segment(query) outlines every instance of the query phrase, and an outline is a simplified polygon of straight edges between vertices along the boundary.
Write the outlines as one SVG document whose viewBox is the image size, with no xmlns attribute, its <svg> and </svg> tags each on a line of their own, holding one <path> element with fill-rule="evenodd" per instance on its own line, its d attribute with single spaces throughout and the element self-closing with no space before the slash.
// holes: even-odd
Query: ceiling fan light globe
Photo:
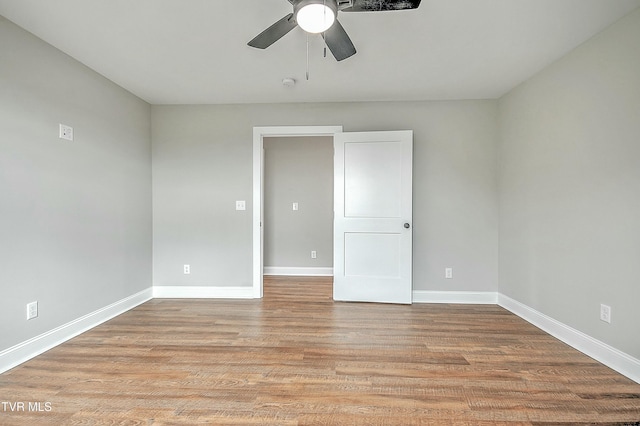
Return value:
<svg viewBox="0 0 640 426">
<path fill-rule="evenodd" d="M 305 31 L 311 33 L 322 33 L 331 27 L 335 21 L 335 12 L 329 7 L 321 3 L 311 3 L 302 7 L 297 11 L 296 20 L 299 26 Z"/>
</svg>

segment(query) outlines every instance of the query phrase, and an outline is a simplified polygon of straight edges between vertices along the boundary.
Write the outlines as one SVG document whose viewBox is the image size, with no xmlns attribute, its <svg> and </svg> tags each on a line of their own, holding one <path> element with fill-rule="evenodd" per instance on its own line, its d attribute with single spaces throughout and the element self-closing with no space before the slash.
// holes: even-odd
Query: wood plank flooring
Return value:
<svg viewBox="0 0 640 426">
<path fill-rule="evenodd" d="M 332 302 L 330 278 L 266 278 L 263 300 L 152 300 L 0 376 L 0 424 L 5 425 L 163 425 L 167 424 L 256 425 L 421 425 L 444 424 L 477 425 L 510 424 L 631 424 L 640 421 L 640 386 L 553 338 L 498 306 L 417 304 L 410 306 Z M 10 411 L 22 401 L 26 409 Z"/>
</svg>

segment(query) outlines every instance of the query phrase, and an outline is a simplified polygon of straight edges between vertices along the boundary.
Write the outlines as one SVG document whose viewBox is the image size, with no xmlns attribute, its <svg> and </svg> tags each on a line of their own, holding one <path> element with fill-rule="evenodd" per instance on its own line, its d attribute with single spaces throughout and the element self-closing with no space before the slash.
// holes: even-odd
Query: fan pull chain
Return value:
<svg viewBox="0 0 640 426">
<path fill-rule="evenodd" d="M 308 82 L 309 78 L 309 35 L 307 32 L 306 37 L 306 79 Z"/>
<path fill-rule="evenodd" d="M 322 33 L 322 37 L 324 44 L 323 53 L 323 57 L 326 58 L 327 56 L 327 47 L 326 43 L 325 32 Z"/>
<path fill-rule="evenodd" d="M 323 54 L 324 56 L 322 57 L 326 58 L 327 49 L 325 36 L 325 32 L 322 32 L 322 36 L 324 44 Z M 326 4 L 326 0 L 323 1 L 324 9 L 324 13 L 325 17 L 324 18 L 326 22 L 326 9 L 327 11 Z"/>
<path fill-rule="evenodd" d="M 327 55 L 327 40 L 328 39 L 324 38 L 324 31 L 322 34 L 322 41 L 324 41 L 324 56 L 326 59 Z M 327 0 L 324 0 L 323 5 L 324 3 L 324 12 L 325 18 L 323 19 L 328 19 L 326 18 L 327 14 Z"/>
</svg>

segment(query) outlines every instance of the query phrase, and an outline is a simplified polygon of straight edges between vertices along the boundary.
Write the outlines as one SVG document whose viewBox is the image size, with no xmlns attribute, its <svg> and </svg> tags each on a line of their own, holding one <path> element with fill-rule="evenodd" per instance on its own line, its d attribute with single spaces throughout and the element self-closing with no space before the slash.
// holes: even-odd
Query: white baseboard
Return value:
<svg viewBox="0 0 640 426">
<path fill-rule="evenodd" d="M 263 272 L 264 275 L 294 276 L 333 276 L 333 267 L 279 267 L 265 266 Z"/>
<path fill-rule="evenodd" d="M 254 290 L 252 286 L 246 287 L 219 287 L 197 286 L 153 286 L 153 298 L 195 298 L 246 299 L 254 299 Z"/>
<path fill-rule="evenodd" d="M 609 367 L 640 384 L 640 360 L 635 358 L 556 320 L 500 293 L 498 299 L 498 304 L 518 316 L 572 347 Z"/>
<path fill-rule="evenodd" d="M 143 303 L 144 303 L 152 298 L 152 289 L 148 288 L 140 292 L 100 309 L 86 315 L 0 352 L 0 374 L 43 353 L 50 349 L 63 343 Z"/>
<path fill-rule="evenodd" d="M 413 290 L 413 303 L 441 303 L 464 304 L 497 304 L 498 296 L 497 292 L 480 292 L 458 291 L 433 291 Z"/>
<path fill-rule="evenodd" d="M 26 341 L 0 352 L 0 374 L 62 343 L 123 313 L 153 298 L 227 298 L 250 299 L 254 298 L 253 287 L 210 287 L 156 286 L 135 294 Z M 640 360 L 633 357 L 502 294 L 494 292 L 425 291 L 417 290 L 413 292 L 413 303 L 497 304 L 567 344 L 640 384 Z"/>
</svg>

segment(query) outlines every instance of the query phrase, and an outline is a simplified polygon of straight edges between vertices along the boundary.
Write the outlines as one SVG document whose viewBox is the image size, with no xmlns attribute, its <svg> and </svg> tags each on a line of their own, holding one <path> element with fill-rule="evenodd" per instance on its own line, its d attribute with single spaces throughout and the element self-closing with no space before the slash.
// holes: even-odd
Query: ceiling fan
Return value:
<svg viewBox="0 0 640 426">
<path fill-rule="evenodd" d="M 421 0 L 287 0 L 293 5 L 293 12 L 287 15 L 262 32 L 247 44 L 256 48 L 265 49 L 281 38 L 297 26 L 309 33 L 322 33 L 327 46 L 337 61 L 341 61 L 355 54 L 356 50 L 350 38 L 337 19 L 338 11 L 345 12 L 373 12 L 395 10 L 417 9 Z"/>
</svg>

